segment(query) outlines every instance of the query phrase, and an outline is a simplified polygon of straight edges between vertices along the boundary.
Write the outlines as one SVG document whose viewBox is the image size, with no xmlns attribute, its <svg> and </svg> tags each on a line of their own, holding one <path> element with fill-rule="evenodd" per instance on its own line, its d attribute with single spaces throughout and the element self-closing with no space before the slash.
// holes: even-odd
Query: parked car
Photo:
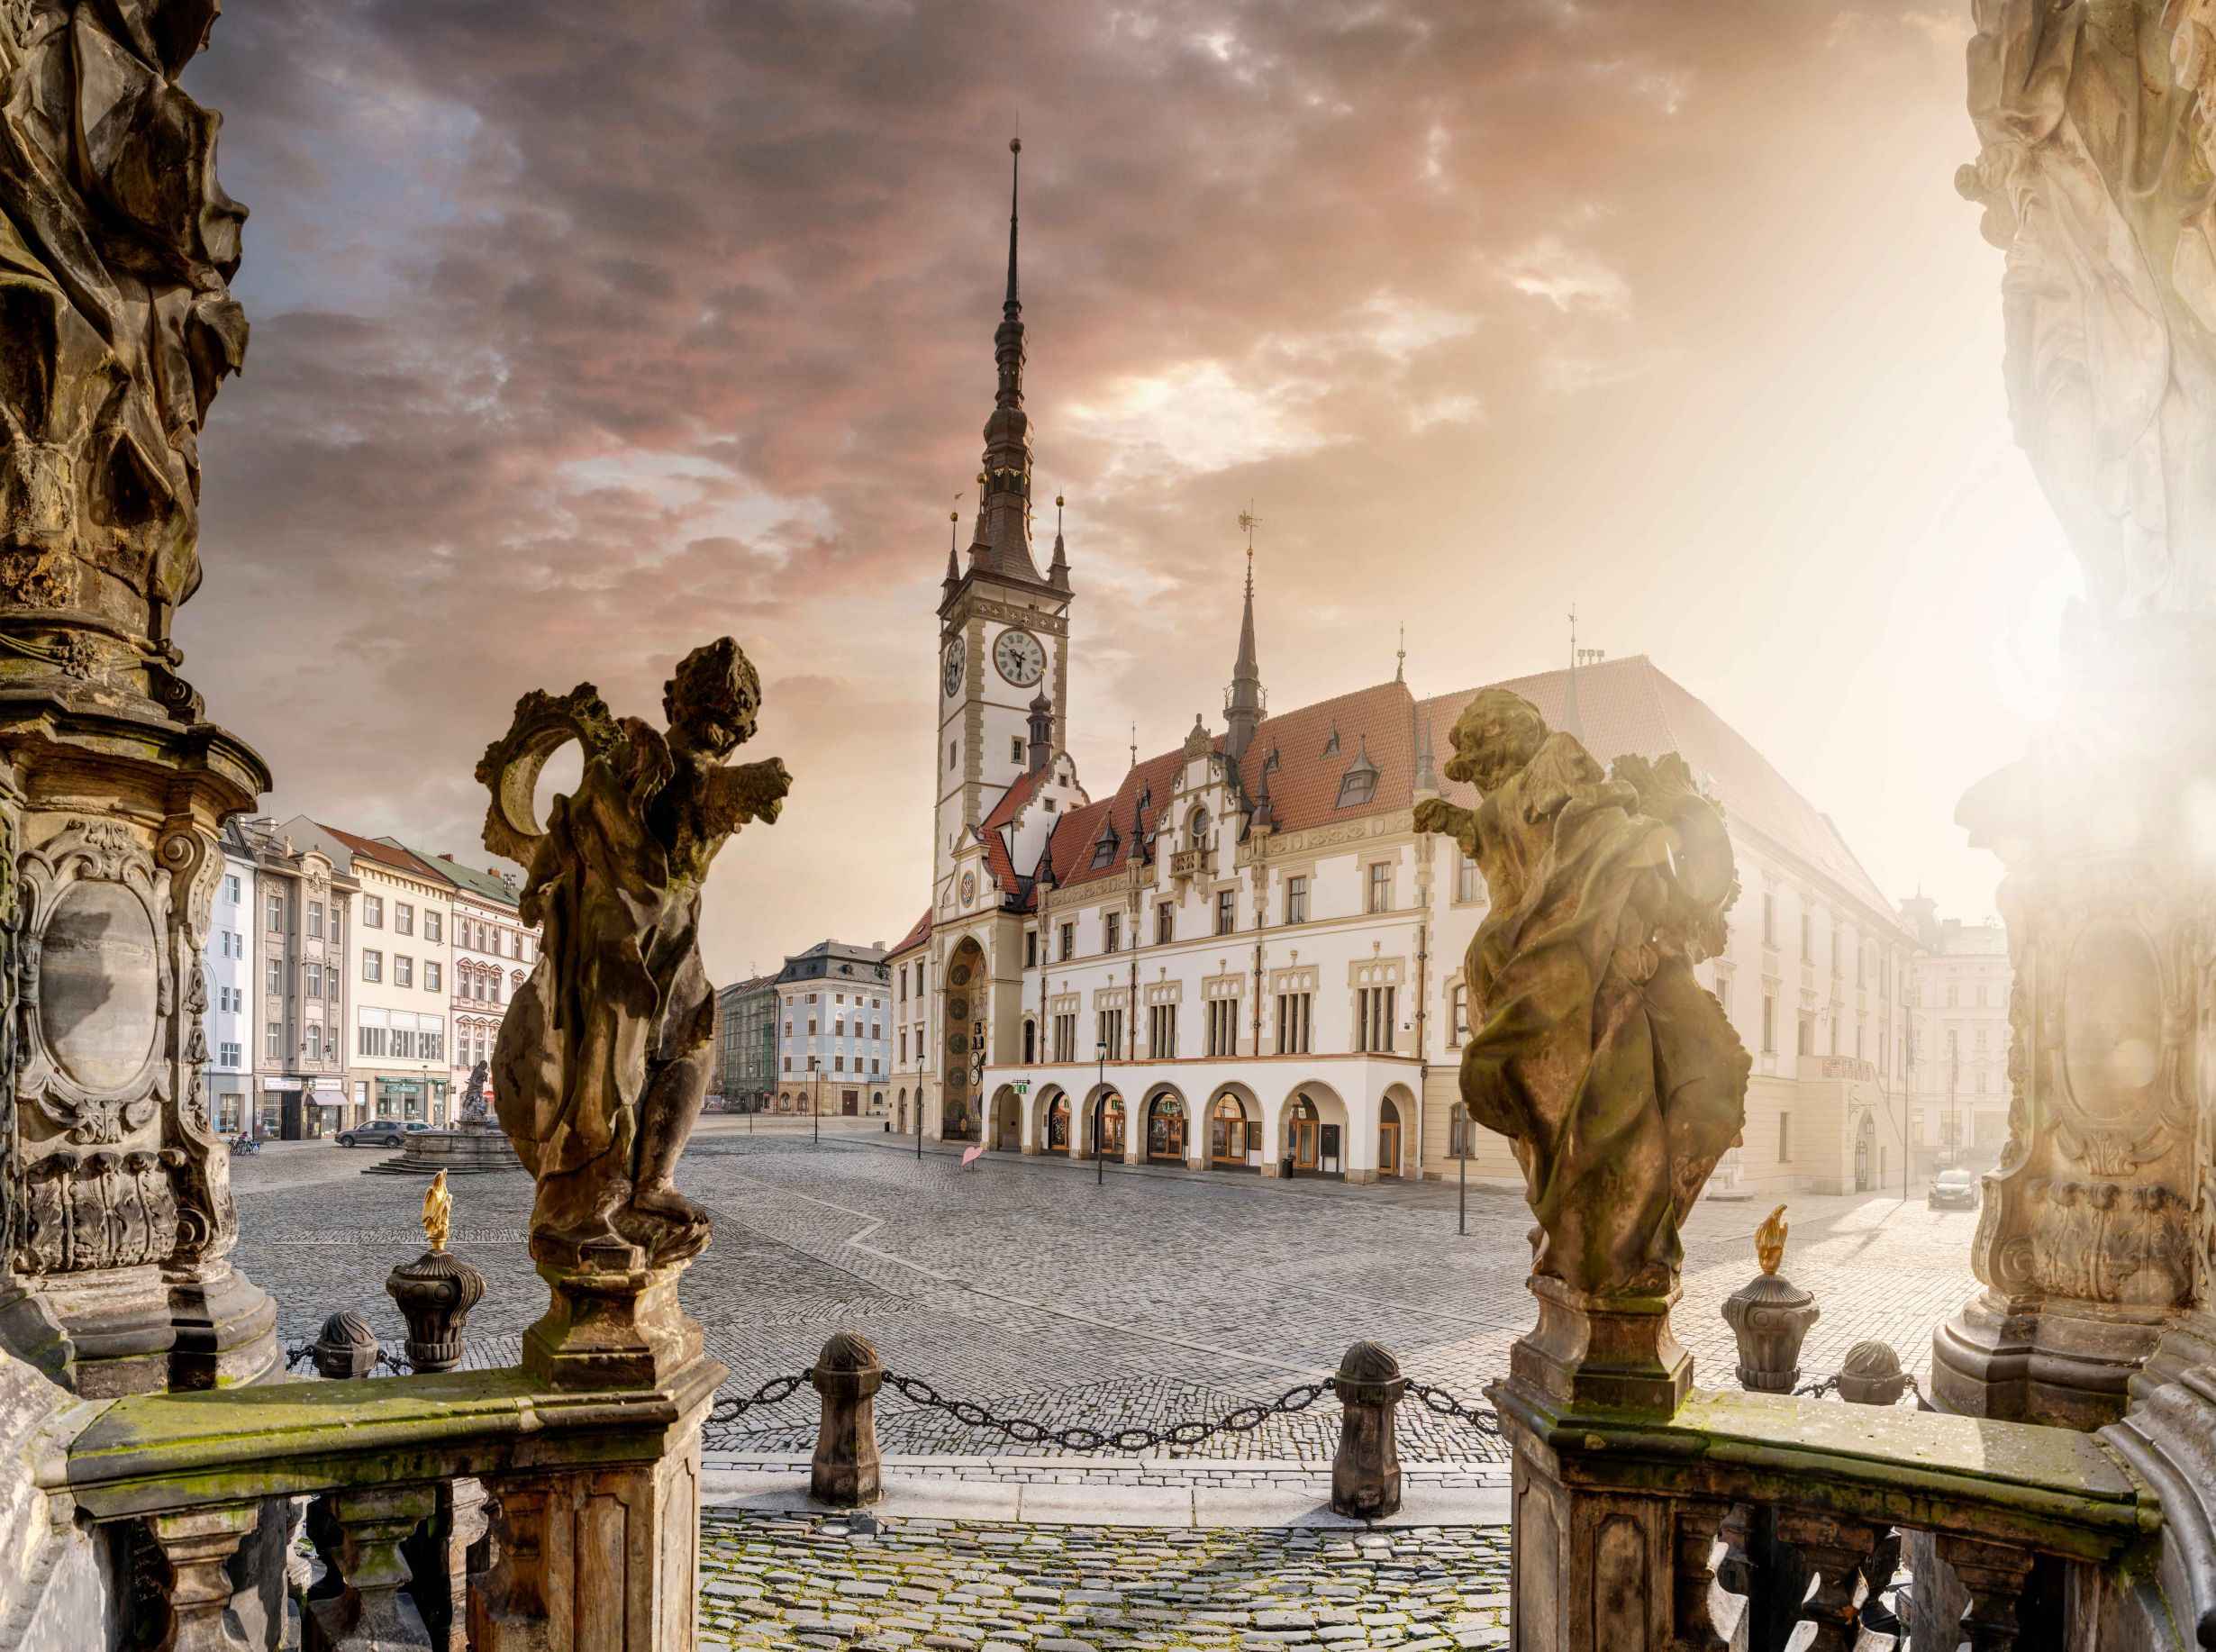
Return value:
<svg viewBox="0 0 2216 1652">
<path fill-rule="evenodd" d="M 427 1130 L 431 1126 L 421 1121 L 373 1120 L 339 1132 L 335 1139 L 342 1147 L 377 1145 L 397 1147 L 402 1145 L 406 1136 Z"/>
<path fill-rule="evenodd" d="M 1970 1170 L 1960 1168 L 1949 1168 L 1940 1172 L 1932 1184 L 1929 1194 L 1929 1209 L 1945 1208 L 1976 1209 L 1979 1202 L 1978 1181 Z"/>
</svg>

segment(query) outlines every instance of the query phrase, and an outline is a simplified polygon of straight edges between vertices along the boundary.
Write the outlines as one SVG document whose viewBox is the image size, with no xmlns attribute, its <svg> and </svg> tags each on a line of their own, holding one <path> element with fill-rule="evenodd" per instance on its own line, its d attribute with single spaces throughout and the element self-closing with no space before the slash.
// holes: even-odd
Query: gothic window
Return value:
<svg viewBox="0 0 2216 1652">
<path fill-rule="evenodd" d="M 1204 808 L 1196 808 L 1190 818 L 1188 831 L 1188 846 L 1195 850 L 1206 849 L 1211 821 Z"/>
</svg>

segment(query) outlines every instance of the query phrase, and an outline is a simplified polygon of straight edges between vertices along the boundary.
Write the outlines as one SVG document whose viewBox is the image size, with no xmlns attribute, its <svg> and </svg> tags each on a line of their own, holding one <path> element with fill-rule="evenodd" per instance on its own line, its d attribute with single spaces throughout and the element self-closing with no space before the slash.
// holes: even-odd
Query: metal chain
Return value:
<svg viewBox="0 0 2216 1652">
<path fill-rule="evenodd" d="M 1839 1380 L 1839 1375 L 1835 1374 L 1816 1383 L 1804 1384 L 1793 1390 L 1793 1394 L 1797 1397 L 1822 1397 L 1835 1389 Z"/>
<path fill-rule="evenodd" d="M 287 1369 L 294 1369 L 311 1361 L 317 1345 L 312 1341 L 290 1345 L 285 1351 L 285 1365 Z M 413 1367 L 406 1361 L 380 1348 L 371 1369 L 383 1368 L 402 1375 L 413 1375 Z"/>
<path fill-rule="evenodd" d="M 1222 1433 L 1252 1433 L 1274 1416 L 1302 1412 L 1330 1391 L 1328 1384 L 1306 1384 L 1289 1389 L 1272 1402 L 1240 1407 L 1212 1421 L 1182 1421 L 1159 1430 L 1136 1425 L 1108 1430 L 1082 1427 L 1056 1430 L 1029 1418 L 1003 1419 L 974 1402 L 944 1399 L 926 1382 L 895 1373 L 886 1373 L 885 1383 L 915 1405 L 945 1411 L 967 1427 L 990 1429 L 1021 1444 L 1054 1444 L 1076 1452 L 1111 1450 L 1133 1453 L 1167 1445 L 1190 1448 Z"/>
<path fill-rule="evenodd" d="M 746 1412 L 759 1405 L 774 1405 L 788 1398 L 806 1382 L 808 1374 L 803 1373 L 777 1376 L 764 1384 L 750 1395 L 719 1398 L 713 1406 L 704 1430 L 726 1430 Z"/>
<path fill-rule="evenodd" d="M 1407 1391 L 1434 1413 L 1467 1422 L 1479 1430 L 1496 1439 L 1503 1437 L 1497 1412 L 1488 1404 L 1463 1402 L 1443 1389 L 1432 1385 L 1410 1382 Z"/>
</svg>

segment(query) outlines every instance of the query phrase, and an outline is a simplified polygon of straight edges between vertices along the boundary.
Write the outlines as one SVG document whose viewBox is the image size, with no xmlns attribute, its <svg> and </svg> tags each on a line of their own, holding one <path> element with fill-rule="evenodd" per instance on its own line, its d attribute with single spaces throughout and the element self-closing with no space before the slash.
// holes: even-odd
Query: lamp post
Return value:
<svg viewBox="0 0 2216 1652">
<path fill-rule="evenodd" d="M 1104 1085 L 1104 1066 L 1108 1047 L 1104 1038 L 1096 1042 L 1096 1087 L 1094 1102 L 1094 1154 L 1096 1164 L 1096 1186 L 1104 1186 L 1104 1146 L 1102 1130 L 1106 1096 Z"/>
</svg>

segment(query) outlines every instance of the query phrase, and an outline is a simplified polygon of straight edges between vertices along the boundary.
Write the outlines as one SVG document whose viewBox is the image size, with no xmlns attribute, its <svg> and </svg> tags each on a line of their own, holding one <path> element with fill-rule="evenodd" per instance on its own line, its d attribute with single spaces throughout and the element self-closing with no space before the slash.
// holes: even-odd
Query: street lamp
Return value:
<svg viewBox="0 0 2216 1652">
<path fill-rule="evenodd" d="M 1106 1094 L 1104 1085 L 1104 1065 L 1109 1045 L 1103 1037 L 1096 1044 L 1096 1086 L 1094 1104 L 1094 1153 L 1096 1164 L 1096 1186 L 1104 1185 L 1104 1148 L 1102 1129 Z"/>
</svg>

